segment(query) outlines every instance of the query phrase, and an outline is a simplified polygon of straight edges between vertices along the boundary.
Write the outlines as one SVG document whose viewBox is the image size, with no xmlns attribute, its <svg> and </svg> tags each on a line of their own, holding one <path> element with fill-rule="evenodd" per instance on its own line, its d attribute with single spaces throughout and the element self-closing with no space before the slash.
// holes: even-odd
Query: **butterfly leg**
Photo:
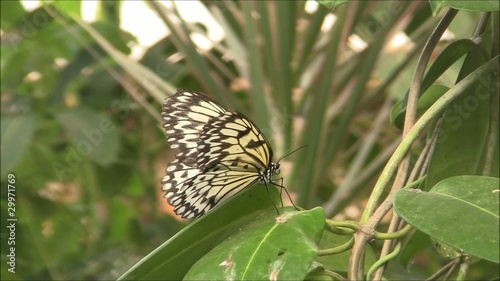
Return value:
<svg viewBox="0 0 500 281">
<path fill-rule="evenodd" d="M 294 203 L 290 195 L 285 187 L 284 188 L 283 182 L 283 178 L 278 179 L 281 180 L 281 183 L 279 184 L 272 182 L 271 183 L 276 186 L 280 188 L 280 197 L 282 206 L 284 205 L 283 202 L 282 196 L 281 195 L 283 190 L 284 190 L 288 197 L 294 208 L 299 211 L 300 210 Z"/>
<path fill-rule="evenodd" d="M 284 206 L 283 197 L 282 195 L 284 187 L 283 184 L 283 177 L 278 180 L 282 180 L 281 181 L 280 185 L 278 185 L 280 188 L 280 195 L 281 207 L 283 208 Z"/>
<path fill-rule="evenodd" d="M 267 182 L 265 182 L 266 189 L 268 196 L 274 207 L 277 212 L 278 216 L 280 214 L 278 209 L 270 195 L 269 188 L 269 186 Z"/>
</svg>

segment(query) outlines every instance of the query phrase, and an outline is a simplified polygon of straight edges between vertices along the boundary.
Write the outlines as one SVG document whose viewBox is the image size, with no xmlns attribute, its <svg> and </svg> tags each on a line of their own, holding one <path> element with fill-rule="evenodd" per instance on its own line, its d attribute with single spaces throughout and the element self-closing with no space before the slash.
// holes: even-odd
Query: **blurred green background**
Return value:
<svg viewBox="0 0 500 281">
<path fill-rule="evenodd" d="M 186 223 L 176 218 L 163 198 L 160 183 L 167 165 L 175 153 L 168 148 L 159 117 L 163 100 L 180 87 L 205 93 L 229 108 L 240 111 L 254 121 L 273 144 L 275 156 L 279 157 L 302 145 L 307 147 L 282 160 L 282 174 L 296 204 L 306 208 L 323 205 L 328 217 L 358 219 L 376 178 L 400 140 L 401 131 L 389 123 L 390 107 L 407 93 L 419 53 L 439 19 L 433 16 L 427 1 L 360 1 L 330 9 L 316 2 L 205 1 L 187 6 L 180 3 L 135 2 L 140 8 L 123 1 L 94 1 L 90 14 L 81 1 L 60 1 L 32 7 L 17 1 L 3 1 L 1 5 L 1 169 L 2 225 L 7 216 L 8 174 L 15 175 L 16 274 L 7 273 L 7 231 L 2 226 L 2 279 L 34 280 L 115 279 L 138 260 L 183 228 Z M 436 55 L 452 40 L 471 37 L 481 13 L 460 11 L 435 51 Z M 414 273 L 430 274 L 441 261 L 424 255 L 408 266 Z M 439 79 L 440 84 L 453 85 L 461 65 L 453 65 Z M 160 37 L 144 38 L 136 32 Z M 214 22 L 210 24 L 203 20 L 205 15 Z"/>
</svg>

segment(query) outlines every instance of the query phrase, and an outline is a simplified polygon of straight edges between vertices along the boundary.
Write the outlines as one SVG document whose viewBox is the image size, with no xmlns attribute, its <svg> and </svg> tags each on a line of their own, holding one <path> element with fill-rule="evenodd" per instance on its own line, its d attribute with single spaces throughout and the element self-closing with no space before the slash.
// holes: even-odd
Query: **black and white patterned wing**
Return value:
<svg viewBox="0 0 500 281">
<path fill-rule="evenodd" d="M 249 186 L 260 180 L 263 173 L 267 173 L 272 157 L 272 150 L 264 136 L 253 123 L 238 113 L 227 111 L 219 105 L 200 94 L 184 91 L 177 93 L 166 101 L 163 117 L 168 138 L 171 147 L 179 150 L 175 160 L 170 163 L 167 169 L 167 173 L 162 182 L 167 200 L 174 208 L 175 212 L 185 218 L 197 218 L 221 202 Z"/>
<path fill-rule="evenodd" d="M 175 156 L 183 163 L 196 161 L 196 157 L 198 153 L 197 147 L 204 126 L 212 119 L 222 116 L 226 111 L 225 109 L 205 96 L 197 93 L 183 90 L 179 90 L 171 97 L 166 100 L 162 114 L 162 118 L 164 122 L 163 126 L 167 135 L 167 140 L 172 148 L 180 152 Z"/>
</svg>

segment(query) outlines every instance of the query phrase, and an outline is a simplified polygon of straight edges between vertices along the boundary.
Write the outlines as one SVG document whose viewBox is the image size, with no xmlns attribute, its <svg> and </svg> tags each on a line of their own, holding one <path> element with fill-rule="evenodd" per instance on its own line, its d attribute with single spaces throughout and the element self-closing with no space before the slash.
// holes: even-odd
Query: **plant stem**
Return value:
<svg viewBox="0 0 500 281">
<path fill-rule="evenodd" d="M 499 57 L 498 56 L 485 63 L 470 74 L 449 90 L 430 107 L 422 116 L 408 133 L 407 137 L 404 138 L 382 172 L 380 177 L 374 188 L 376 190 L 384 190 L 398 166 L 410 148 L 412 143 L 416 140 L 419 135 L 432 120 L 441 114 L 442 111 L 453 101 L 462 94 L 465 90 L 476 82 L 483 75 L 487 72 L 494 71 L 498 71 Z M 356 265 L 360 263 L 364 246 L 374 235 L 374 228 L 383 217 L 392 207 L 392 201 L 397 190 L 391 190 L 386 199 L 361 228 L 356 235 L 355 244 L 353 248 L 353 253 L 351 256 L 349 270 L 349 279 L 357 279 L 358 269 Z"/>
</svg>

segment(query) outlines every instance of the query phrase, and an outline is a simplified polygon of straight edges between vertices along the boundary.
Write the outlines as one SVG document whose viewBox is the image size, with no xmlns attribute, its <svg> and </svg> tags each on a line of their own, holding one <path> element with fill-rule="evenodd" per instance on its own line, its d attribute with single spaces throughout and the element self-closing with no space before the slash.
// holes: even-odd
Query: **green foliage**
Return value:
<svg viewBox="0 0 500 281">
<path fill-rule="evenodd" d="M 425 76 L 421 86 L 421 90 L 423 93 L 419 99 L 418 108 L 418 112 L 420 114 L 430 107 L 440 97 L 447 91 L 443 90 L 444 85 L 434 84 L 448 69 L 465 55 L 470 52 L 475 52 L 480 57 L 481 48 L 471 40 L 467 39 L 462 39 L 451 43 L 442 51 L 430 67 Z M 405 99 L 397 103 L 393 108 L 391 119 L 396 126 L 401 129 L 403 128 L 404 115 L 406 112 L 406 106 L 407 100 Z M 484 59 L 479 57 L 480 61 Z"/>
<path fill-rule="evenodd" d="M 152 252 L 119 278 L 123 280 L 177 280 L 182 279 L 192 265 L 206 254 L 210 252 L 215 246 L 223 241 L 253 220 L 264 210 L 268 213 L 276 215 L 275 211 L 267 195 L 262 191 L 263 187 L 261 185 L 260 188 L 250 189 L 239 194 L 232 200 L 223 204 L 220 208 L 215 209 L 189 225 Z M 271 190 L 272 197 L 277 199 L 278 194 L 276 190 Z M 205 233 L 205 235 L 200 235 L 200 233 Z"/>
<path fill-rule="evenodd" d="M 440 10 L 444 7 L 448 7 L 463 10 L 483 12 L 494 11 L 500 11 L 500 4 L 496 1 L 489 1 L 491 0 L 483 1 L 469 1 L 447 0 L 430 0 L 429 2 L 432 9 L 434 15 L 438 14 Z"/>
<path fill-rule="evenodd" d="M 154 45 L 147 48 L 139 61 L 130 58 L 136 38 L 120 28 L 123 1 L 99 1 L 96 23 L 81 21 L 82 1 L 54 1 L 27 12 L 19 1 L 1 1 L 2 46 L 1 53 L 1 217 L 15 219 L 15 273 L 8 271 L 11 253 L 9 221 L 2 220 L 2 280 L 143 279 L 222 278 L 234 268 L 237 279 L 251 275 L 240 274 L 244 268 L 256 278 L 297 277 L 308 280 L 361 279 L 369 272 L 379 279 L 418 279 L 448 275 L 456 279 L 498 279 L 498 179 L 499 175 L 498 106 L 498 1 L 434 1 L 321 1 L 317 3 L 274 1 L 206 1 L 202 3 L 223 33 L 222 39 L 213 39 L 209 48 L 201 49 L 193 38 L 208 37 L 213 28 L 199 21 L 188 22 L 176 5 L 145 2 L 171 32 Z M 237 110 L 255 122 L 271 142 L 276 156 L 284 155 L 303 144 L 308 146 L 281 160 L 284 185 L 303 211 L 281 208 L 278 217 L 262 185 L 255 185 L 187 226 L 175 218 L 164 199 L 159 182 L 175 152 L 168 149 L 161 127 L 161 103 L 179 87 L 205 93 L 232 110 Z M 460 270 L 448 266 L 446 256 L 455 256 Z M 392 45 L 394 34 L 407 36 L 402 45 Z M 454 36 L 437 42 L 446 28 Z M 270 189 L 272 200 L 278 203 L 278 190 Z M 475 264 L 468 255 L 484 259 Z M 290 258 L 282 266 L 275 261 Z"/>
<path fill-rule="evenodd" d="M 323 231 L 325 219 L 323 210 L 319 207 L 311 210 L 297 212 L 293 207 L 285 211 L 279 216 L 271 212 L 257 217 L 215 248 L 194 264 L 184 278 L 188 280 L 216 280 L 227 279 L 250 280 L 277 279 L 281 280 L 296 279 L 304 279 L 317 254 L 317 244 Z"/>
<path fill-rule="evenodd" d="M 395 211 L 400 215 L 410 224 L 429 235 L 468 254 L 499 263 L 500 249 L 498 234 L 500 216 L 498 208 L 498 187 L 500 183 L 498 178 L 471 176 L 459 176 L 449 178 L 440 182 L 428 192 L 422 192 L 418 190 L 400 190 L 395 198 Z"/>
<path fill-rule="evenodd" d="M 22 156 L 33 135 L 36 119 L 34 115 L 29 113 L 25 115 L 13 116 L 6 116 L 1 119 L 1 140 L 2 144 L 1 151 L 2 157 L 1 161 L 2 172 L 1 176 L 5 177 L 7 172 L 11 169 L 18 163 Z"/>
</svg>

